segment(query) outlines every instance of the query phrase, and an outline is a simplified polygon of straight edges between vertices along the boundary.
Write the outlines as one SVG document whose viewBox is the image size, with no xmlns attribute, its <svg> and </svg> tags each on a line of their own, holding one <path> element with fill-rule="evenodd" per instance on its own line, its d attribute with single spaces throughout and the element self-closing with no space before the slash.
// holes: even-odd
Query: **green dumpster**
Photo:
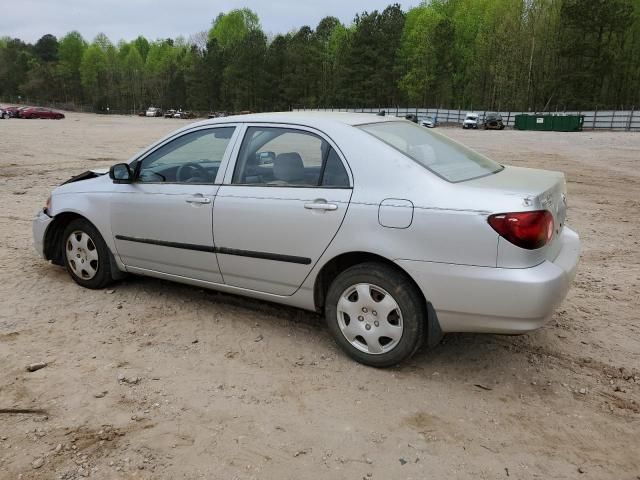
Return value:
<svg viewBox="0 0 640 480">
<path fill-rule="evenodd" d="M 553 119 L 553 130 L 556 131 L 568 132 L 577 131 L 582 131 L 584 120 L 584 115 L 556 115 Z"/>
<path fill-rule="evenodd" d="M 580 115 L 563 115 L 541 114 L 520 114 L 515 116 L 515 128 L 519 130 L 554 131 L 562 131 L 566 132 L 573 131 L 581 131 L 583 126 L 584 116 Z"/>
</svg>

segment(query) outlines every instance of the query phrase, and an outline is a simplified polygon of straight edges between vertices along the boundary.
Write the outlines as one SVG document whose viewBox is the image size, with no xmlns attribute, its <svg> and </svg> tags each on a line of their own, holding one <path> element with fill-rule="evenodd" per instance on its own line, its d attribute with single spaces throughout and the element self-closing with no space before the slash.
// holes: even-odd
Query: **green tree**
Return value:
<svg viewBox="0 0 640 480">
<path fill-rule="evenodd" d="M 57 60 L 58 56 L 58 42 L 55 36 L 50 34 L 46 34 L 40 38 L 37 42 L 34 47 L 34 52 L 39 59 L 43 62 L 53 62 Z"/>
<path fill-rule="evenodd" d="M 231 10 L 229 13 L 220 13 L 213 22 L 212 27 L 209 32 L 209 39 L 215 39 L 222 50 L 228 49 L 238 44 L 251 32 L 260 29 L 260 25 L 258 17 L 256 13 L 247 8 Z"/>
<path fill-rule="evenodd" d="M 303 105 L 318 106 L 319 102 L 319 87 L 322 76 L 322 63 L 317 60 L 321 57 L 320 45 L 316 36 L 310 27 L 305 26 L 288 38 L 286 54 L 286 66 L 283 77 L 283 90 L 287 102 L 295 102 Z"/>
<path fill-rule="evenodd" d="M 9 96 L 16 97 L 22 94 L 19 86 L 26 83 L 30 68 L 33 64 L 33 56 L 30 50 L 29 45 L 18 39 L 4 38 L 0 47 L 0 94 L 3 96 Z"/>
<path fill-rule="evenodd" d="M 134 112 L 144 108 L 144 60 L 133 42 L 126 49 L 126 55 L 122 61 L 122 66 L 123 84 L 128 100 L 128 107 Z"/>
<path fill-rule="evenodd" d="M 108 88 L 107 57 L 105 50 L 98 44 L 94 42 L 84 51 L 81 62 L 80 69 L 81 82 L 86 98 L 91 102 L 93 106 L 99 110 L 104 110 L 108 103 L 108 97 L 107 93 Z"/>
<path fill-rule="evenodd" d="M 288 48 L 288 44 L 290 40 L 290 35 L 277 35 L 268 46 L 266 53 L 265 64 L 265 102 L 269 109 L 276 110 L 285 110 L 292 106 L 290 102 L 297 101 L 297 99 L 293 99 L 288 95 L 287 88 L 288 83 L 291 79 L 289 73 Z"/>
<path fill-rule="evenodd" d="M 616 66 L 624 54 L 625 35 L 633 22 L 634 4 L 633 0 L 565 0 L 560 11 L 560 35 L 562 47 L 559 52 L 559 75 L 557 87 L 564 102 L 584 109 L 600 100 L 607 105 L 614 105 L 617 96 L 613 92 Z"/>
<path fill-rule="evenodd" d="M 78 102 L 82 100 L 82 86 L 80 68 L 84 52 L 87 47 L 86 43 L 78 31 L 72 31 L 63 37 L 60 41 L 58 47 L 58 54 L 57 75 L 60 80 L 62 88 L 62 96 L 65 101 L 72 99 Z"/>
<path fill-rule="evenodd" d="M 150 47 L 150 45 L 148 41 L 145 37 L 141 36 L 138 36 L 133 42 L 133 47 L 134 45 L 140 54 L 143 60 L 146 60 Z"/>
<path fill-rule="evenodd" d="M 356 16 L 353 28 L 342 46 L 343 50 L 339 57 L 338 88 L 342 90 L 343 99 L 346 91 L 351 102 L 357 106 L 376 106 L 393 105 L 400 101 L 397 86 L 400 77 L 397 56 L 401 43 L 401 38 L 406 16 L 397 3 L 388 7 L 381 13 L 376 10 L 370 13 L 366 12 Z"/>
<path fill-rule="evenodd" d="M 265 75 L 264 62 L 266 55 L 266 37 L 261 30 L 253 29 L 232 49 L 234 61 L 230 61 L 229 52 L 225 52 L 225 66 L 222 81 L 222 92 L 221 99 L 226 109 L 238 111 L 243 110 L 260 110 L 264 108 L 264 93 Z"/>
</svg>

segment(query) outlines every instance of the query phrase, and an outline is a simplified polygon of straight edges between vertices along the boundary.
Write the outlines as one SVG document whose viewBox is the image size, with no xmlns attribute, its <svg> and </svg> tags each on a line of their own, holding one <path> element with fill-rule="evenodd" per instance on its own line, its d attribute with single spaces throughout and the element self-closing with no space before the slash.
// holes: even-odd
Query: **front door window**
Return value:
<svg viewBox="0 0 640 480">
<path fill-rule="evenodd" d="M 173 183 L 214 184 L 221 163 L 234 131 L 234 127 L 223 127 L 219 128 L 199 130 L 185 134 L 159 148 L 142 160 L 137 180 L 143 183 Z"/>
</svg>

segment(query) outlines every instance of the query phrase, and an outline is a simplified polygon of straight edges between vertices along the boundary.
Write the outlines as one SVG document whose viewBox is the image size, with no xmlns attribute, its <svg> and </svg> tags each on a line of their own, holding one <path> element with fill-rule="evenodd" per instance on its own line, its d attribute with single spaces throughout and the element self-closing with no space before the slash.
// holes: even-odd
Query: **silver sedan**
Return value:
<svg viewBox="0 0 640 480">
<path fill-rule="evenodd" d="M 566 295 L 575 274 L 580 250 L 579 236 L 566 226 L 566 184 L 562 173 L 500 165 L 431 130 L 400 119 L 363 114 L 333 113 L 273 113 L 211 119 L 184 127 L 109 170 L 84 172 L 56 188 L 33 222 L 34 246 L 43 257 L 65 267 L 73 280 L 85 288 L 102 288 L 128 274 L 146 275 L 247 296 L 324 313 L 329 330 L 342 350 L 359 362 L 378 367 L 390 366 L 409 358 L 422 344 L 435 345 L 446 332 L 524 333 L 540 327 Z"/>
</svg>

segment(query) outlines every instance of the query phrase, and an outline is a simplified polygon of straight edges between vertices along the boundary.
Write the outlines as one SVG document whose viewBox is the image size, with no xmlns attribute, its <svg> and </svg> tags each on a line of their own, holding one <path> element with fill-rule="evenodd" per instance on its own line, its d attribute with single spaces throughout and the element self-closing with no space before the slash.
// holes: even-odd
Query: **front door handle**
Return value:
<svg viewBox="0 0 640 480">
<path fill-rule="evenodd" d="M 195 196 L 188 198 L 185 200 L 187 203 L 196 204 L 209 204 L 211 203 L 211 199 L 207 197 L 199 196 Z"/>
<path fill-rule="evenodd" d="M 304 204 L 304 208 L 307 209 L 314 210 L 333 211 L 337 210 L 338 206 L 335 204 L 328 203 L 325 201 L 316 201 L 316 202 Z"/>
</svg>

